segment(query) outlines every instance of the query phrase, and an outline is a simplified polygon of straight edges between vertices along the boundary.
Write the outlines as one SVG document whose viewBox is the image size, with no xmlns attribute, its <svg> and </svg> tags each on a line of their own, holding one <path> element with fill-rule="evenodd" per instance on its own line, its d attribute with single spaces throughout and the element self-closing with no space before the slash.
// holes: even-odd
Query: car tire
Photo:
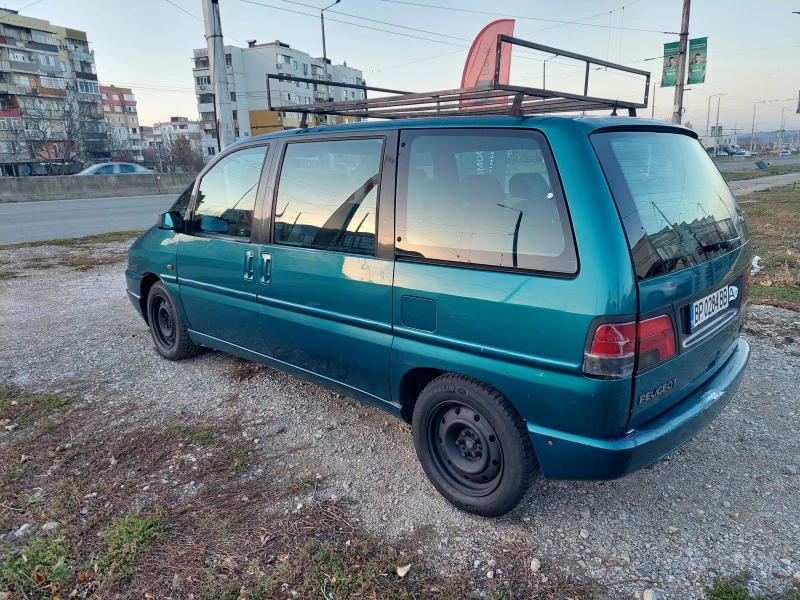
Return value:
<svg viewBox="0 0 800 600">
<path fill-rule="evenodd" d="M 484 517 L 498 517 L 511 511 L 532 491 L 540 473 L 539 465 L 524 422 L 507 398 L 491 386 L 461 375 L 445 374 L 431 381 L 422 391 L 414 407 L 412 429 L 416 452 L 426 474 L 433 485 L 447 500 L 461 510 Z"/>
<path fill-rule="evenodd" d="M 153 284 L 147 297 L 147 319 L 156 350 L 163 357 L 169 360 L 177 361 L 193 357 L 200 351 L 200 347 L 192 342 L 188 334 L 188 329 L 182 319 L 172 298 L 163 283 L 159 281 Z"/>
</svg>

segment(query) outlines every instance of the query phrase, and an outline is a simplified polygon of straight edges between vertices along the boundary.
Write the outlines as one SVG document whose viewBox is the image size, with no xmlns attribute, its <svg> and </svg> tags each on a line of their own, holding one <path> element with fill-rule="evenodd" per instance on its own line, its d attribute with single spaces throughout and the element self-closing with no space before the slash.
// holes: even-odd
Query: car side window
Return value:
<svg viewBox="0 0 800 600">
<path fill-rule="evenodd" d="M 194 184 L 194 179 L 181 194 L 170 209 L 171 212 L 178 212 L 181 216 L 185 218 L 187 209 L 191 201 Z"/>
<path fill-rule="evenodd" d="M 101 175 L 114 174 L 114 165 L 105 165 L 97 170 L 95 174 Z"/>
<path fill-rule="evenodd" d="M 134 165 L 122 164 L 120 165 L 119 166 L 119 172 L 124 174 L 133 173 L 137 170 L 136 169 Z"/>
<path fill-rule="evenodd" d="M 234 236 L 244 241 L 250 239 L 257 192 L 263 163 L 269 146 L 265 145 L 243 149 L 225 156 L 214 165 L 200 180 L 191 227 L 191 232 Z"/>
<path fill-rule="evenodd" d="M 499 268 L 515 268 L 569 274 L 577 273 L 577 259 L 568 214 L 553 160 L 544 137 L 539 132 L 516 130 L 448 130 L 403 131 L 398 174 L 398 195 L 396 207 L 396 254 L 398 259 L 422 259 Z"/>
<path fill-rule="evenodd" d="M 376 208 L 384 142 L 384 138 L 354 139 L 291 143 L 287 145 L 280 174 L 275 211 L 274 244 L 375 256 Z"/>
</svg>

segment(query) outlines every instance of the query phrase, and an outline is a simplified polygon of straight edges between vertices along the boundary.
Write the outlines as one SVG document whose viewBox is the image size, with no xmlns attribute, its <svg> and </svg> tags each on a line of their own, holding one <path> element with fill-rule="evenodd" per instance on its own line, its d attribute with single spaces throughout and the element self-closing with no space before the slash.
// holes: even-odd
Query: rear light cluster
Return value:
<svg viewBox="0 0 800 600">
<path fill-rule="evenodd" d="M 649 319 L 622 323 L 605 323 L 597 327 L 588 350 L 584 354 L 583 372 L 588 375 L 605 378 L 618 378 L 630 376 L 637 369 L 643 369 L 667 360 L 676 354 L 675 334 L 671 317 L 667 314 Z"/>
</svg>

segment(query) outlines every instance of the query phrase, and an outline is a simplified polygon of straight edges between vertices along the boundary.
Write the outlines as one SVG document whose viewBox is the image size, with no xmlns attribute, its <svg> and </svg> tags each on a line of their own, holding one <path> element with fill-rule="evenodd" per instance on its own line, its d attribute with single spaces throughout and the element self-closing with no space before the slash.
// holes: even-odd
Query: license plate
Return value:
<svg viewBox="0 0 800 600">
<path fill-rule="evenodd" d="M 690 306 L 690 330 L 692 331 L 705 322 L 713 318 L 727 309 L 732 301 L 734 301 L 738 295 L 738 287 L 731 285 L 722 288 L 694 302 Z"/>
</svg>

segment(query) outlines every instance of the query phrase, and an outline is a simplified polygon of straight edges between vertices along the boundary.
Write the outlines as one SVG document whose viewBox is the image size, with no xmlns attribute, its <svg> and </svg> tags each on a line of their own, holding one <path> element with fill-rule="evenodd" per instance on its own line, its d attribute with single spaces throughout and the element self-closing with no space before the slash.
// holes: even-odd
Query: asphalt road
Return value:
<svg viewBox="0 0 800 600">
<path fill-rule="evenodd" d="M 779 165 L 800 164 L 800 156 L 795 156 L 784 158 L 779 158 L 776 156 L 761 156 L 759 157 L 753 157 L 745 162 L 717 162 L 717 165 L 720 171 L 728 171 L 748 169 L 753 169 L 757 168 L 755 164 L 756 161 L 764 160 L 766 162 L 770 162 L 774 165 Z"/>
<path fill-rule="evenodd" d="M 166 211 L 174 202 L 178 195 L 167 194 L 163 195 L 84 199 L 0 204 L 0 245 L 57 238 L 68 238 L 124 230 L 145 230 L 155 223 L 156 215 Z"/>
</svg>

